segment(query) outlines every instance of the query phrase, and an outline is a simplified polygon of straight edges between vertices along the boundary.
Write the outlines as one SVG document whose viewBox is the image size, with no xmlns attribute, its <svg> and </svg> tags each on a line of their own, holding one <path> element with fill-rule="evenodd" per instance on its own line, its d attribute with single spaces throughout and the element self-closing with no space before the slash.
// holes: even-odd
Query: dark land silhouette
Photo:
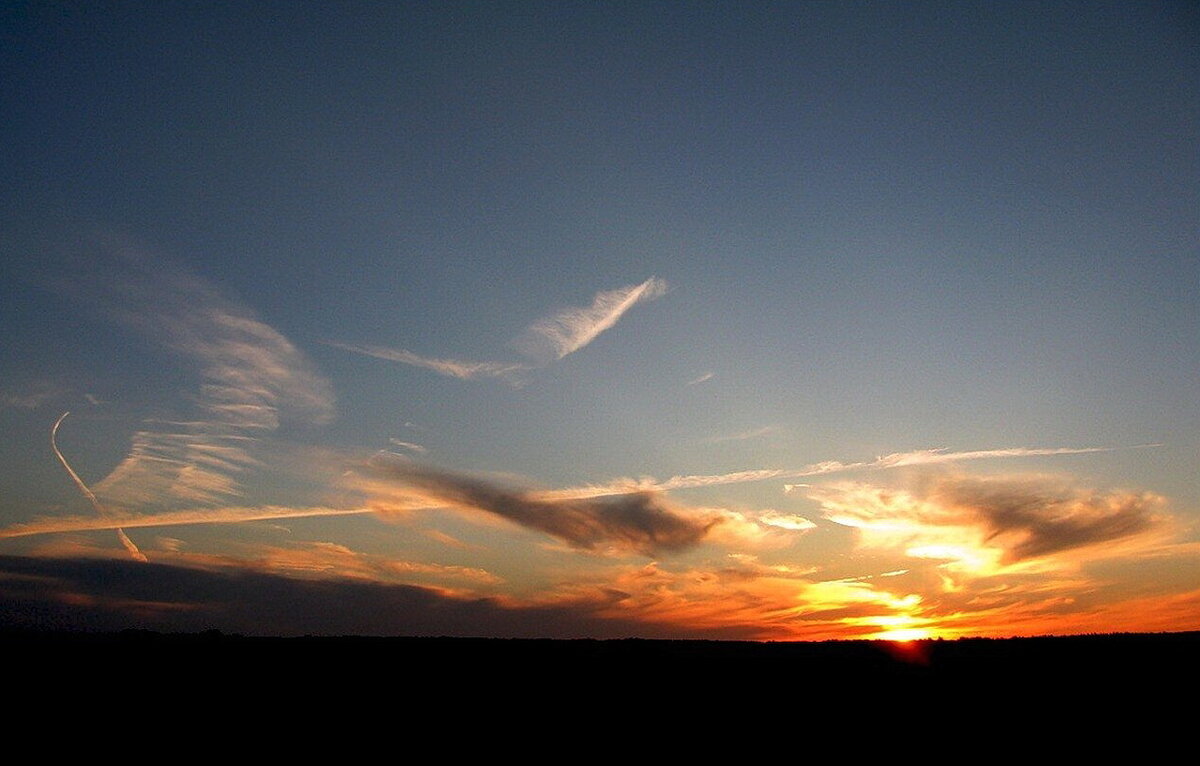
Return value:
<svg viewBox="0 0 1200 766">
<path fill-rule="evenodd" d="M 712 640 L 609 639 L 511 639 L 440 637 L 260 637 L 209 631 L 198 633 L 163 633 L 141 630 L 101 633 L 11 630 L 0 632 L 0 649 L 6 656 L 85 673 L 88 668 L 115 662 L 131 668 L 157 662 L 198 672 L 230 673 L 242 668 L 259 674 L 294 668 L 338 668 L 345 672 L 392 673 L 403 667 L 412 680 L 424 676 L 512 675 L 533 678 L 577 675 L 580 671 L 649 672 L 665 677 L 693 674 L 769 673 L 775 679 L 885 679 L 915 681 L 1010 681 L 1021 678 L 1059 679 L 1165 677 L 1196 680 L 1200 669 L 1200 632 L 1138 634 L 1132 633 L 1016 638 L 929 639 L 906 642 L 851 640 L 812 642 L 764 642 Z"/>
<path fill-rule="evenodd" d="M 0 654 L 6 660 L 5 695 L 10 732 L 35 731 L 50 717 L 88 728 L 102 741 L 158 730 L 217 746 L 237 731 L 261 744 L 280 742 L 301 750 L 341 747 L 345 742 L 417 741 L 454 753 L 537 747 L 567 740 L 572 748 L 624 753 L 710 752 L 717 743 L 754 744 L 826 739 L 852 749 L 895 746 L 894 741 L 975 741 L 986 747 L 1026 747 L 1033 732 L 1071 742 L 1064 720 L 1088 721 L 1090 748 L 1109 742 L 1142 742 L 1190 729 L 1193 691 L 1200 676 L 1200 632 L 1005 639 L 930 640 L 901 644 L 872 641 L 773 643 L 722 641 L 322 637 L 266 638 L 232 634 L 128 631 L 116 633 L 0 632 Z"/>
</svg>

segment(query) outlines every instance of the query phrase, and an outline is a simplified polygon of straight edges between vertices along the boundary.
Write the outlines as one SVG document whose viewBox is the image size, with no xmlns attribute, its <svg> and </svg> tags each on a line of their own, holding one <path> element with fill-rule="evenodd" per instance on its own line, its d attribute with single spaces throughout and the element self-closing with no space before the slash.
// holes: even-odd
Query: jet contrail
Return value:
<svg viewBox="0 0 1200 766">
<path fill-rule="evenodd" d="M 56 444 L 56 432 L 63 421 L 69 414 L 69 410 L 61 415 L 52 428 L 50 440 L 53 451 L 76 485 L 91 503 L 98 515 L 104 516 L 108 515 L 96 496 L 86 485 L 68 463 Z M 148 561 L 147 557 L 140 551 L 136 545 L 119 526 L 116 531 L 122 544 L 134 559 L 144 562 Z"/>
</svg>

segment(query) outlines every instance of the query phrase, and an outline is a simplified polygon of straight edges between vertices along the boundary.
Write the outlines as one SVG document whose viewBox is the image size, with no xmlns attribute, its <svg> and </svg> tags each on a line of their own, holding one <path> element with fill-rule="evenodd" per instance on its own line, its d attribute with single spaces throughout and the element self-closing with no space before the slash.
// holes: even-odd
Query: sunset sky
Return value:
<svg viewBox="0 0 1200 766">
<path fill-rule="evenodd" d="M 1200 629 L 1200 9 L 1193 3 L 36 3 L 4 3 L 0 28 L 0 628 L 208 630 L 244 633 L 793 639 L 953 637 Z"/>
</svg>

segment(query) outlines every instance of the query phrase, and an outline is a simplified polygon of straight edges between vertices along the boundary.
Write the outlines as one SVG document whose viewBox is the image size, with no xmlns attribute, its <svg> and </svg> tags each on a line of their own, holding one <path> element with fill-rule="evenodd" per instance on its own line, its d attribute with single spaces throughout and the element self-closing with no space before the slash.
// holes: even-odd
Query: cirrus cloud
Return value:
<svg viewBox="0 0 1200 766">
<path fill-rule="evenodd" d="M 189 415 L 184 419 L 142 421 L 144 426 L 133 434 L 130 453 L 93 488 L 108 508 L 169 507 L 179 502 L 217 503 L 242 494 L 242 476 L 261 465 L 253 452 L 262 439 L 285 422 L 323 424 L 333 420 L 336 404 L 332 386 L 301 350 L 247 307 L 223 294 L 213 284 L 163 258 L 154 257 L 124 243 L 100 242 L 80 246 L 81 265 L 65 270 L 63 289 L 84 303 L 93 305 L 181 360 L 197 377 L 188 401 Z"/>
<path fill-rule="evenodd" d="M 666 281 L 652 277 L 641 283 L 598 293 L 590 306 L 566 308 L 535 321 L 511 345 L 524 355 L 534 360 L 534 364 L 515 362 L 484 360 L 480 361 L 424 356 L 405 349 L 382 346 L 326 341 L 327 345 L 355 353 L 426 369 L 441 375 L 462 380 L 497 379 L 519 388 L 527 382 L 529 373 L 586 346 L 602 333 L 614 326 L 625 313 L 636 304 L 661 297 L 668 290 Z"/>
<path fill-rule="evenodd" d="M 652 277 L 641 283 L 598 293 L 590 306 L 565 308 L 533 323 L 513 344 L 522 353 L 531 358 L 544 362 L 562 358 L 586 346 L 602 333 L 614 326 L 627 311 L 638 303 L 653 300 L 666 294 L 668 287 L 664 280 Z"/>
</svg>

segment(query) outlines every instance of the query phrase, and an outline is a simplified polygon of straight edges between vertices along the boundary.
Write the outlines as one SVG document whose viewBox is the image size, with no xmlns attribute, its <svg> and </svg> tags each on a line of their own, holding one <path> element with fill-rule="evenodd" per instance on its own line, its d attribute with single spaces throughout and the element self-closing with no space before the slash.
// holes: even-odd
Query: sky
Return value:
<svg viewBox="0 0 1200 766">
<path fill-rule="evenodd" d="M 112 3 L 6 2 L 0 13 L 0 622 L 5 628 L 219 630 L 258 635 L 341 634 L 808 640 L 1200 630 L 1200 12 L 1194 3 Z"/>
</svg>

